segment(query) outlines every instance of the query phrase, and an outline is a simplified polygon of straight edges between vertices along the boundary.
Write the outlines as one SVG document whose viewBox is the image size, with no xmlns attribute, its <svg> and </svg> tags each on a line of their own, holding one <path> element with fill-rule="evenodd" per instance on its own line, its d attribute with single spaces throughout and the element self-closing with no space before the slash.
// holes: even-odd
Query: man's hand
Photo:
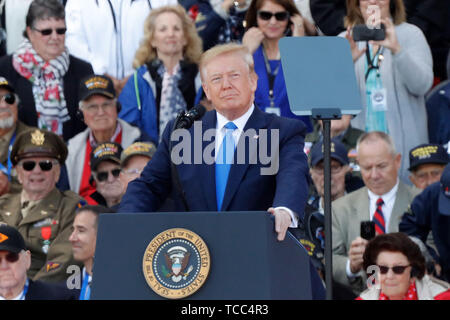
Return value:
<svg viewBox="0 0 450 320">
<path fill-rule="evenodd" d="M 363 265 L 363 255 L 368 241 L 360 237 L 357 237 L 356 239 L 352 241 L 350 248 L 349 253 L 350 266 L 351 272 L 355 274 L 361 270 Z"/>
<path fill-rule="evenodd" d="M 10 186 L 10 184 L 7 175 L 0 171 L 0 196 L 9 192 Z"/>
<path fill-rule="evenodd" d="M 268 209 L 268 212 L 275 216 L 275 230 L 278 234 L 277 239 L 279 241 L 283 241 L 286 235 L 287 230 L 290 225 L 292 221 L 291 216 L 286 210 L 282 209 L 276 209 L 272 207 Z"/>
</svg>

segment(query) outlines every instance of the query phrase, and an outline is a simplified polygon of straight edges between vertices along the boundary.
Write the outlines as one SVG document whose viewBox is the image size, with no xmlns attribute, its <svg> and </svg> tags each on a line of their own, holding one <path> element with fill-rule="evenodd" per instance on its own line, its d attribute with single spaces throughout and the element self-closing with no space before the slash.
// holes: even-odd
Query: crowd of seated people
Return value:
<svg viewBox="0 0 450 320">
<path fill-rule="evenodd" d="M 331 120 L 331 182 L 333 277 L 336 299 L 449 299 L 450 265 L 450 161 L 449 87 L 443 56 L 450 62 L 449 48 L 444 49 L 439 39 L 450 39 L 444 31 L 435 36 L 429 23 L 417 15 L 418 6 L 407 0 L 352 0 L 331 2 L 315 0 L 137 0 L 118 6 L 116 2 L 67 0 L 32 0 L 19 2 L 6 0 L 0 3 L 0 267 L 0 299 L 89 299 L 98 220 L 98 215 L 117 212 L 129 183 L 140 176 L 145 167 L 150 165 L 168 124 L 200 103 L 208 110 L 215 110 L 203 90 L 199 63 L 203 52 L 219 44 L 236 42 L 244 45 L 253 58 L 257 81 L 253 107 L 278 116 L 304 121 L 306 129 L 303 150 L 308 159 L 309 195 L 298 225 L 289 229 L 306 249 L 323 280 L 326 262 L 324 256 L 324 152 L 323 121 L 307 116 L 296 116 L 290 108 L 278 43 L 284 37 L 338 36 L 349 41 L 362 108 L 360 113 Z M 374 23 L 369 6 L 378 6 L 379 20 L 385 27 L 385 39 L 378 41 L 354 41 L 353 32 L 355 25 Z M 70 275 L 65 271 L 71 264 L 83 268 L 82 289 L 69 292 L 62 285 Z M 449 12 L 450 4 L 436 1 L 426 10 L 437 19 L 439 10 Z M 371 239 L 361 237 L 361 224 L 370 221 L 375 233 Z M 374 265 L 378 271 L 376 285 L 370 282 Z M 395 279 L 398 287 L 393 289 L 385 284 Z M 10 244 L 1 243 L 2 235 L 9 238 Z M 432 260 L 430 269 L 424 258 Z"/>
</svg>

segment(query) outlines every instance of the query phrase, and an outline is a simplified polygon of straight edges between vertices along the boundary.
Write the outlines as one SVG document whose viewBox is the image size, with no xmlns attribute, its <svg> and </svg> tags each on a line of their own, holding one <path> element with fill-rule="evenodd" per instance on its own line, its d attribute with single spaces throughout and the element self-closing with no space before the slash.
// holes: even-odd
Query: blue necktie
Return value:
<svg viewBox="0 0 450 320">
<path fill-rule="evenodd" d="M 232 122 L 228 122 L 224 127 L 226 128 L 226 132 L 216 158 L 215 172 L 216 184 L 216 190 L 217 208 L 220 212 L 222 205 L 222 203 L 227 183 L 229 173 L 231 165 L 233 161 L 234 154 L 235 148 L 235 142 L 232 133 L 238 127 Z"/>
</svg>

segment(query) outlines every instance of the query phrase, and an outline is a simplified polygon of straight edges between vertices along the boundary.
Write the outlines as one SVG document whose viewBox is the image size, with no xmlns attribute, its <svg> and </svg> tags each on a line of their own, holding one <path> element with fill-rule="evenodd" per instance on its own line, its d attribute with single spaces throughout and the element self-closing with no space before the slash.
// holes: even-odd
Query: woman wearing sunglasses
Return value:
<svg viewBox="0 0 450 320">
<path fill-rule="evenodd" d="M 405 233 L 390 233 L 377 236 L 368 243 L 363 256 L 363 265 L 369 277 L 367 282 L 368 288 L 356 299 L 361 300 L 450 300 L 450 284 L 434 278 L 425 273 L 426 269 L 425 260 L 418 245 L 412 241 Z"/>
<path fill-rule="evenodd" d="M 27 125 L 49 130 L 63 137 L 66 141 L 71 137 L 85 128 L 84 124 L 75 116 L 78 108 L 78 86 L 82 78 L 93 73 L 91 65 L 70 55 L 65 45 L 65 37 L 66 29 L 64 8 L 58 0 L 34 0 L 30 6 L 26 18 L 26 28 L 24 32 L 25 40 L 12 55 L 0 58 L 0 74 L 9 80 L 21 99 L 19 117 Z"/>
<path fill-rule="evenodd" d="M 281 63 L 278 43 L 280 39 L 286 36 L 291 36 L 300 37 L 308 35 L 316 35 L 316 31 L 313 25 L 302 17 L 293 0 L 254 0 L 251 4 L 247 12 L 245 21 L 247 30 L 242 40 L 243 44 L 248 47 L 254 58 L 255 70 L 258 76 L 257 89 L 255 93 L 255 104 L 264 111 L 286 117 L 293 118 L 297 118 L 303 120 L 308 127 L 308 131 L 312 131 L 312 128 L 309 117 L 300 117 L 293 114 L 290 109 Z"/>
</svg>

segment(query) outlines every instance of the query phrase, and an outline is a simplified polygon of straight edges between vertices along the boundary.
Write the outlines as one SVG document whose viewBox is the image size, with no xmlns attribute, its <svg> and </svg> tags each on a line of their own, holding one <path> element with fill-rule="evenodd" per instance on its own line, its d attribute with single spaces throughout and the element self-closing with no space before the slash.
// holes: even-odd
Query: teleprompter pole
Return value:
<svg viewBox="0 0 450 320">
<path fill-rule="evenodd" d="M 312 109 L 312 117 L 317 120 L 322 120 L 323 128 L 324 168 L 324 207 L 325 229 L 325 273 L 326 295 L 326 300 L 333 300 L 333 290 L 332 259 L 332 233 L 331 198 L 331 141 L 331 120 L 341 118 L 341 114 L 340 109 Z"/>
</svg>

